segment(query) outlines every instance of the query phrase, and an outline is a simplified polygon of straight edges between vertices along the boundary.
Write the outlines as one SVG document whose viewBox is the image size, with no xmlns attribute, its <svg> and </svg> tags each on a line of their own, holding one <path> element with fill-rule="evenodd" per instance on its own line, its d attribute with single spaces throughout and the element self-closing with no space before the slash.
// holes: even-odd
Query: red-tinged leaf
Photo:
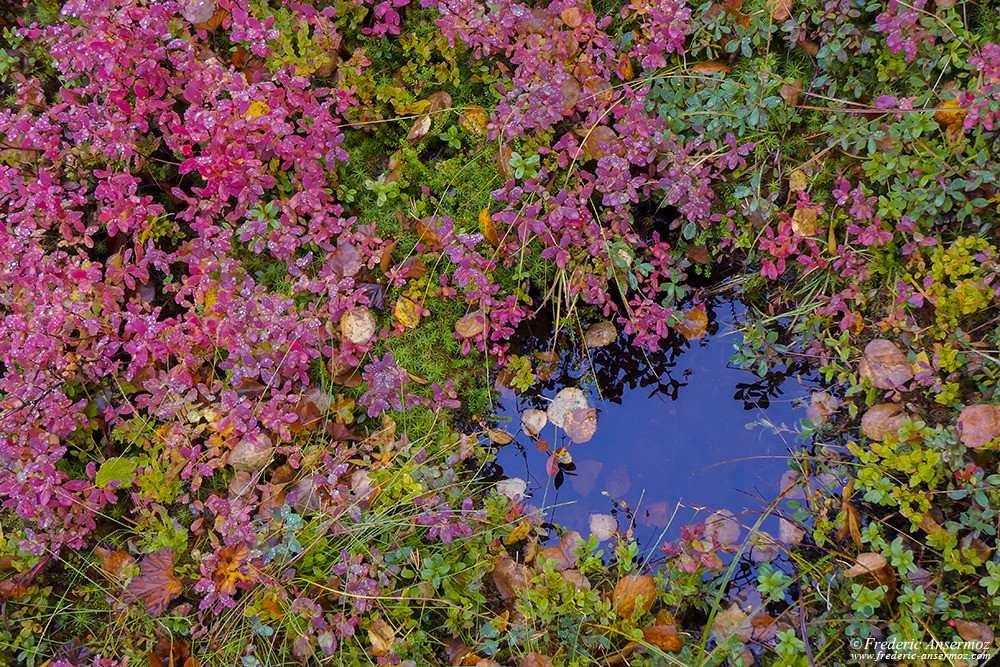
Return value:
<svg viewBox="0 0 1000 667">
<path fill-rule="evenodd" d="M 175 554 L 172 548 L 165 547 L 159 551 L 148 554 L 143 558 L 140 567 L 141 574 L 133 578 L 128 587 L 128 592 L 135 600 L 144 602 L 148 614 L 152 617 L 158 616 L 165 610 L 168 604 L 182 592 L 182 586 L 173 571 Z"/>
<path fill-rule="evenodd" d="M 122 548 L 113 552 L 108 549 L 101 547 L 94 548 L 94 555 L 100 559 L 100 567 L 109 579 L 121 581 L 127 578 L 129 569 L 135 565 L 135 559 Z"/>
<path fill-rule="evenodd" d="M 548 459 L 546 463 L 546 470 L 547 474 L 551 477 L 555 475 L 558 471 L 558 460 L 554 453 Z"/>
</svg>

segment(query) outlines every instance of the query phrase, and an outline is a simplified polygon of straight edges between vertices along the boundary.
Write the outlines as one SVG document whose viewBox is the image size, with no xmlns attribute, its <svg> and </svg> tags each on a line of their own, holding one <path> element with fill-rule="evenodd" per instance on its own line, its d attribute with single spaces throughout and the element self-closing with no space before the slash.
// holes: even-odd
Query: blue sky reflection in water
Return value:
<svg viewBox="0 0 1000 667">
<path fill-rule="evenodd" d="M 794 427 L 806 410 L 797 406 L 810 392 L 806 368 L 789 368 L 765 378 L 734 367 L 729 361 L 740 333 L 735 333 L 745 309 L 739 302 L 716 300 L 709 303 L 709 336 L 689 341 L 677 336 L 667 350 L 648 356 L 630 346 L 622 335 L 610 346 L 591 350 L 596 368 L 588 382 L 579 353 L 564 352 L 552 377 L 524 394 L 502 389 L 498 408 L 499 414 L 512 420 L 505 425 L 516 441 L 499 449 L 497 461 L 505 476 L 526 479 L 533 505 L 551 507 L 546 519 L 587 535 L 590 513 L 615 513 L 623 532 L 630 522 L 619 501 L 624 501 L 635 517 L 635 536 L 643 546 L 653 546 L 680 502 L 681 506 L 666 533 L 668 540 L 678 537 L 680 526 L 703 520 L 715 509 L 755 513 L 741 517 L 744 524 L 753 525 L 759 512 L 778 494 L 780 477 L 787 469 L 787 456 L 799 443 L 792 433 L 777 434 L 761 425 L 748 429 L 747 424 L 764 420 Z M 588 443 L 574 444 L 550 422 L 539 436 L 555 447 L 566 446 L 572 455 L 576 471 L 566 471 L 558 489 L 544 470 L 548 454 L 537 450 L 533 441 L 520 428 L 520 413 L 527 408 L 543 409 L 563 386 L 579 386 L 590 394 L 591 405 L 599 410 L 596 434 Z M 778 522 L 770 517 L 762 528 L 775 535 Z M 603 402 L 594 391 L 593 374 L 598 376 Z M 544 348 L 545 331 L 534 341 Z"/>
</svg>

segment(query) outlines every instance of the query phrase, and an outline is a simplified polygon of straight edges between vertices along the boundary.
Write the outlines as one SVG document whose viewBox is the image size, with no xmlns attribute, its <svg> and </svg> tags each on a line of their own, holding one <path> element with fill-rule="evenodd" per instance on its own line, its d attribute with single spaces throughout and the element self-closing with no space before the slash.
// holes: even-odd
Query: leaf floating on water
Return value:
<svg viewBox="0 0 1000 667">
<path fill-rule="evenodd" d="M 627 575 L 618 582 L 612 594 L 612 603 L 615 612 L 622 618 L 630 618 L 636 609 L 640 609 L 644 612 L 648 612 L 656 600 L 656 589 L 654 579 L 651 575 Z"/>
<path fill-rule="evenodd" d="M 497 492 L 515 502 L 526 497 L 526 492 L 527 484 L 525 480 L 518 478 L 507 478 L 496 483 Z"/>
<path fill-rule="evenodd" d="M 741 532 L 741 528 L 733 513 L 729 510 L 723 509 L 712 514 L 706 522 L 705 536 L 712 539 L 719 544 L 732 543 L 736 542 L 739 538 Z"/>
<path fill-rule="evenodd" d="M 729 607 L 714 616 L 710 630 L 710 634 L 720 643 L 724 643 L 734 634 L 743 641 L 748 640 L 751 633 L 749 629 L 750 623 L 747 613 L 740 607 L 738 603 L 734 603 Z"/>
<path fill-rule="evenodd" d="M 536 437 L 542 430 L 548 422 L 548 418 L 546 412 L 538 409 L 528 409 L 523 412 L 521 416 L 521 424 L 526 434 L 532 437 Z"/>
<path fill-rule="evenodd" d="M 597 414 L 595 408 L 586 408 L 573 411 L 567 415 L 564 424 L 564 429 L 572 441 L 577 444 L 581 444 L 590 441 L 596 432 L 597 422 Z"/>
<path fill-rule="evenodd" d="M 829 417 L 837 412 L 839 407 L 839 401 L 826 391 L 812 392 L 810 403 L 807 409 L 807 413 L 806 418 L 813 423 L 821 425 L 826 423 Z"/>
<path fill-rule="evenodd" d="M 877 339 L 870 342 L 866 347 L 862 358 L 859 364 L 859 374 L 861 378 L 869 380 L 875 388 L 886 389 L 893 389 L 909 380 L 913 377 L 912 369 L 905 355 L 896 345 L 886 339 Z"/>
<path fill-rule="evenodd" d="M 600 541 L 605 541 L 609 540 L 614 536 L 618 529 L 618 525 L 617 521 L 613 516 L 606 514 L 590 514 L 589 525 L 591 534 Z"/>
<path fill-rule="evenodd" d="M 617 332 L 614 326 L 609 322 L 600 322 L 589 327 L 585 334 L 584 339 L 588 348 L 596 348 L 605 346 L 613 342 L 617 337 Z"/>
<path fill-rule="evenodd" d="M 490 440 L 496 444 L 501 445 L 506 445 L 513 441 L 513 437 L 504 430 L 495 428 L 488 428 L 484 432 Z"/>
<path fill-rule="evenodd" d="M 779 524 L 778 537 L 780 541 L 788 545 L 797 545 L 801 544 L 806 532 L 795 523 L 784 518 L 779 518 Z"/>
<path fill-rule="evenodd" d="M 376 330 L 376 322 L 373 315 L 367 307 L 359 306 L 348 311 L 342 317 L 340 321 L 340 326 L 343 337 L 352 343 L 359 345 L 366 343 L 374 337 Z"/>
<path fill-rule="evenodd" d="M 781 551 L 779 546 L 772 536 L 763 531 L 758 531 L 752 539 L 753 545 L 750 550 L 749 556 L 754 562 L 761 563 L 770 562 L 776 559 L 780 555 Z"/>
<path fill-rule="evenodd" d="M 704 311 L 697 308 L 692 308 L 683 312 L 682 317 L 678 323 L 674 326 L 675 330 L 687 339 L 697 339 L 703 337 L 707 331 L 708 319 L 707 315 Z"/>
<path fill-rule="evenodd" d="M 581 389 L 573 387 L 569 387 L 559 391 L 546 411 L 547 416 L 550 421 L 560 428 L 564 428 L 567 416 L 575 410 L 586 409 L 590 407 L 586 397 Z"/>
<path fill-rule="evenodd" d="M 962 443 L 969 447 L 976 449 L 983 449 L 995 441 L 1000 435 L 1000 409 L 993 405 L 984 404 L 967 405 L 960 413 L 956 427 L 956 431 Z"/>
</svg>

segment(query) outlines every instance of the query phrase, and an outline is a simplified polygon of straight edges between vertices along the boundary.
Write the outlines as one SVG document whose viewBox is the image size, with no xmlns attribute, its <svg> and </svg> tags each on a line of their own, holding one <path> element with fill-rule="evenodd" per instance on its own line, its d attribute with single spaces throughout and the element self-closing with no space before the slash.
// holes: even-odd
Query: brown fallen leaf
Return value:
<svg viewBox="0 0 1000 667">
<path fill-rule="evenodd" d="M 782 22 L 790 17 L 792 8 L 794 4 L 794 0 L 768 0 L 767 5 L 770 11 L 772 19 L 777 22 Z"/>
<path fill-rule="evenodd" d="M 598 322 L 587 329 L 584 335 L 584 341 L 588 348 L 596 348 L 605 346 L 613 342 L 617 337 L 617 332 L 613 324 L 609 322 Z"/>
<path fill-rule="evenodd" d="M 866 346 L 863 356 L 859 364 L 859 374 L 861 378 L 868 379 L 876 388 L 885 389 L 894 389 L 908 381 L 913 377 L 912 369 L 905 354 L 893 343 L 884 339 L 874 339 Z"/>
<path fill-rule="evenodd" d="M 376 330 L 376 321 L 370 310 L 364 306 L 359 306 L 347 311 L 340 319 L 340 330 L 345 339 L 356 345 L 360 345 L 368 342 L 374 337 Z"/>
<path fill-rule="evenodd" d="M 518 596 L 520 592 L 526 590 L 528 578 L 526 568 L 522 565 L 517 563 L 507 556 L 502 556 L 492 571 L 492 579 L 499 593 L 504 599 L 509 600 Z"/>
<path fill-rule="evenodd" d="M 424 114 L 415 121 L 409 130 L 406 136 L 406 141 L 411 144 L 416 144 L 425 138 L 428 134 L 430 130 L 432 122 L 432 118 L 430 114 Z"/>
<path fill-rule="evenodd" d="M 690 70 L 698 74 L 711 75 L 722 73 L 727 73 L 731 71 L 731 67 L 723 63 L 712 61 L 705 61 L 692 64 Z"/>
<path fill-rule="evenodd" d="M 637 608 L 646 613 L 651 609 L 656 599 L 656 588 L 654 578 L 649 575 L 627 575 L 618 582 L 612 594 L 612 603 L 614 611 L 621 617 L 629 619 Z"/>
<path fill-rule="evenodd" d="M 783 84 L 779 91 L 780 96 L 783 98 L 788 106 L 793 107 L 798 105 L 803 87 L 801 82 L 795 80 Z"/>
<path fill-rule="evenodd" d="M 596 160 L 614 153 L 619 149 L 618 143 L 618 135 L 609 127 L 605 125 L 600 125 L 578 131 L 583 139 L 583 147 L 590 158 Z"/>
<path fill-rule="evenodd" d="M 683 642 L 674 625 L 657 625 L 647 627 L 642 629 L 643 639 L 647 642 L 665 651 L 674 653 L 682 651 L 683 646 Z"/>
<path fill-rule="evenodd" d="M 487 428 L 485 431 L 486 436 L 493 442 L 499 445 L 503 445 L 508 444 L 513 441 L 513 437 L 504 430 L 496 428 Z"/>
<path fill-rule="evenodd" d="M 386 656 L 392 649 L 393 644 L 397 641 L 395 633 L 391 626 L 381 618 L 377 618 L 371 624 L 368 629 L 369 640 L 372 646 L 371 651 L 374 656 Z"/>
<path fill-rule="evenodd" d="M 896 436 L 908 417 L 901 407 L 894 403 L 876 404 L 862 416 L 861 427 L 862 433 L 872 440 L 880 442 L 888 435 Z"/>
<path fill-rule="evenodd" d="M 180 595 L 183 589 L 182 585 L 173 571 L 175 554 L 173 548 L 165 547 L 159 551 L 146 554 L 139 565 L 141 574 L 133 578 L 127 587 L 127 591 L 131 598 L 144 603 L 149 616 L 154 617 L 162 613 L 173 599 Z"/>
<path fill-rule="evenodd" d="M 991 444 L 996 445 L 995 441 L 1000 435 L 1000 409 L 993 405 L 985 404 L 975 404 L 964 407 L 959 416 L 956 427 L 956 431 L 962 443 L 971 448 L 978 449 L 983 449 Z"/>
<path fill-rule="evenodd" d="M 228 455 L 227 462 L 237 470 L 255 472 L 264 468 L 270 461 L 273 455 L 275 447 L 270 437 L 262 433 L 245 435 L 233 448 Z"/>
<path fill-rule="evenodd" d="M 962 124 L 968 112 L 966 108 L 961 108 L 957 99 L 952 99 L 942 102 L 939 106 L 940 110 L 934 114 L 934 119 L 940 126 L 945 127 Z"/>
<path fill-rule="evenodd" d="M 883 585 L 887 586 L 886 600 L 891 600 L 895 597 L 896 585 L 896 573 L 883 555 L 872 552 L 866 552 L 858 555 L 855 564 L 844 572 L 845 576 L 851 579 L 861 577 L 870 585 L 874 586 Z"/>
<path fill-rule="evenodd" d="M 483 107 L 473 106 L 463 110 L 461 116 L 460 125 L 469 131 L 475 134 L 485 134 L 489 121 L 489 115 Z"/>
<path fill-rule="evenodd" d="M 450 94 L 444 91 L 439 91 L 432 94 L 428 97 L 429 104 L 427 108 L 427 113 L 432 114 L 442 110 L 450 109 L 452 105 L 452 98 Z"/>
<path fill-rule="evenodd" d="M 844 514 L 844 524 L 839 530 L 837 536 L 837 541 L 843 542 L 849 535 L 858 548 L 862 548 L 861 535 L 860 531 L 861 527 L 861 518 L 859 512 L 849 500 L 843 500 L 841 510 Z"/>
<path fill-rule="evenodd" d="M 955 619 L 955 630 L 964 641 L 971 642 L 981 642 L 987 645 L 992 645 L 994 641 L 995 637 L 993 630 L 987 625 L 981 622 L 962 619 Z"/>
</svg>

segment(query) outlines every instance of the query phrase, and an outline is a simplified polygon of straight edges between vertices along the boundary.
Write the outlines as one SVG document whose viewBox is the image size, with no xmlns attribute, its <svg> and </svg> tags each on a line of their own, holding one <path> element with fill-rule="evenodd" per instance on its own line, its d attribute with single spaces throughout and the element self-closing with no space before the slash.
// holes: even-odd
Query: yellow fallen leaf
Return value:
<svg viewBox="0 0 1000 667">
<path fill-rule="evenodd" d="M 479 223 L 480 229 L 484 236 L 487 242 L 495 248 L 499 246 L 500 242 L 495 225 L 493 221 L 488 208 L 483 208 L 479 214 Z"/>
<path fill-rule="evenodd" d="M 423 308 L 419 303 L 410 298 L 402 295 L 396 302 L 394 310 L 394 316 L 396 321 L 406 329 L 413 329 L 418 326 Z"/>
</svg>

